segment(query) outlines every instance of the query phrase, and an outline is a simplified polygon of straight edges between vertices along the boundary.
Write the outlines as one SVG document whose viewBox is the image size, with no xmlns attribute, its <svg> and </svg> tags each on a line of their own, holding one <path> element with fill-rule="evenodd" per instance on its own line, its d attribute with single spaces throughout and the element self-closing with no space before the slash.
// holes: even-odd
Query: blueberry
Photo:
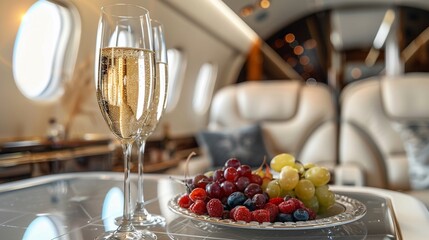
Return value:
<svg viewBox="0 0 429 240">
<path fill-rule="evenodd" d="M 277 221 L 282 222 L 293 222 L 294 219 L 293 218 L 292 214 L 280 213 L 277 216 Z"/>
<path fill-rule="evenodd" d="M 248 198 L 243 204 L 243 206 L 244 206 L 250 210 L 251 211 L 255 210 L 256 208 L 255 204 L 253 203 L 252 199 Z"/>
<path fill-rule="evenodd" d="M 307 221 L 309 218 L 309 214 L 306 210 L 302 209 L 298 209 L 294 211 L 293 216 L 296 221 Z"/>
<path fill-rule="evenodd" d="M 235 207 L 235 206 L 242 205 L 246 201 L 247 197 L 241 192 L 233 192 L 227 199 L 227 203 L 231 209 Z"/>
</svg>

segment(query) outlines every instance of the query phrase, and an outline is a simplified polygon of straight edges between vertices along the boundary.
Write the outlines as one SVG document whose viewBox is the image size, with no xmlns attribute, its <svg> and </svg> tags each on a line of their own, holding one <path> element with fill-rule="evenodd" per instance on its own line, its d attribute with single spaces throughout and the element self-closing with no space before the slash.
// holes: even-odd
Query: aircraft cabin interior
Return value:
<svg viewBox="0 0 429 240">
<path fill-rule="evenodd" d="M 300 0 L 7 0 L 1 0 L 0 6 L 0 239 L 59 239 L 63 240 L 104 239 L 366 239 L 427 239 L 429 232 L 429 2 L 425 0 Z"/>
</svg>

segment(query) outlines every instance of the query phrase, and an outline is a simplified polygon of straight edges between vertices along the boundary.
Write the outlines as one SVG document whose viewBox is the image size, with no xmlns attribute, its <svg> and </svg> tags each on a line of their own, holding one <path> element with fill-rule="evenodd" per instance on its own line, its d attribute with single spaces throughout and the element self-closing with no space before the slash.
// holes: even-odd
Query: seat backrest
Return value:
<svg viewBox="0 0 429 240">
<path fill-rule="evenodd" d="M 310 162 L 319 163 L 329 166 L 335 166 L 337 157 L 337 140 L 336 113 L 332 91 L 325 84 L 306 84 L 302 82 L 293 80 L 277 80 L 273 81 L 250 81 L 228 86 L 218 91 L 213 99 L 209 122 L 209 130 L 222 130 L 238 128 L 247 125 L 259 123 L 262 128 L 266 144 L 272 155 L 283 152 L 291 153 L 299 160 L 305 163 Z"/>
<path fill-rule="evenodd" d="M 429 107 L 426 106 L 429 101 L 429 77 L 418 74 L 406 74 L 408 75 L 392 78 L 382 77 L 363 80 L 350 84 L 343 90 L 340 97 L 341 115 L 339 150 L 339 156 L 340 164 L 348 164 L 355 165 L 363 170 L 365 180 L 364 184 L 368 186 L 401 190 L 406 190 L 410 189 L 409 170 L 409 163 L 403 141 L 394 123 L 403 120 L 415 120 L 429 115 Z"/>
<path fill-rule="evenodd" d="M 384 80 L 382 82 L 382 89 L 383 103 L 386 113 L 393 125 L 395 129 L 400 135 L 407 155 L 409 179 L 411 189 L 425 189 L 429 188 L 429 100 L 429 73 L 413 73 Z"/>
</svg>

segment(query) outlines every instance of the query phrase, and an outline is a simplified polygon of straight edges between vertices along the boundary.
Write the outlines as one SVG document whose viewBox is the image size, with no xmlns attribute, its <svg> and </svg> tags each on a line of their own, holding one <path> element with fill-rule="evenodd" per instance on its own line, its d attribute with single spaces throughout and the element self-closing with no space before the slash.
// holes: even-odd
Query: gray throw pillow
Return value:
<svg viewBox="0 0 429 240">
<path fill-rule="evenodd" d="M 264 141 L 261 126 L 258 124 L 227 131 L 217 132 L 211 131 L 203 131 L 197 134 L 197 140 L 199 145 L 203 147 L 210 157 L 212 163 L 212 167 L 218 167 L 223 166 L 228 159 L 234 157 L 240 160 L 241 164 L 246 164 L 252 167 L 259 167 L 262 163 L 265 157 L 270 160 Z"/>
</svg>

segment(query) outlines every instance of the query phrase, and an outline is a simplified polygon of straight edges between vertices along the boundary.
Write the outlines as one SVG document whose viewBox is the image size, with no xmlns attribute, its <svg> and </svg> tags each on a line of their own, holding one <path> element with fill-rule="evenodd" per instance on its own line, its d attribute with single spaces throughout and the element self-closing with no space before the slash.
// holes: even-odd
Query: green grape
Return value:
<svg viewBox="0 0 429 240">
<path fill-rule="evenodd" d="M 298 170 L 290 166 L 286 166 L 281 169 L 281 170 L 278 181 L 280 185 L 280 187 L 284 190 L 290 190 L 294 189 L 297 184 L 299 180 L 299 177 Z"/>
<path fill-rule="evenodd" d="M 304 166 L 305 171 L 306 170 L 312 168 L 312 167 L 317 166 L 313 163 L 305 163 Z"/>
<path fill-rule="evenodd" d="M 269 196 L 270 198 L 279 197 L 280 197 L 281 191 L 281 190 L 280 186 L 277 180 L 273 180 L 268 183 L 266 189 L 265 187 L 265 191 Z"/>
<path fill-rule="evenodd" d="M 293 167 L 294 168 L 298 170 L 299 174 L 303 174 L 305 171 L 304 165 L 298 162 L 296 162 Z"/>
<path fill-rule="evenodd" d="M 309 180 L 316 186 L 322 186 L 327 184 L 330 180 L 330 173 L 327 169 L 322 167 L 314 166 L 306 171 L 304 177 Z"/>
<path fill-rule="evenodd" d="M 303 200 L 302 201 L 306 207 L 310 208 L 312 210 L 317 213 L 319 209 L 319 202 L 317 197 L 315 196 L 314 196 L 309 199 Z"/>
<path fill-rule="evenodd" d="M 321 206 L 326 208 L 326 209 L 332 206 L 335 202 L 335 194 L 331 191 L 329 189 L 327 185 L 323 186 L 321 186 L 316 188 L 316 193 L 315 193 L 320 205 Z"/>
<path fill-rule="evenodd" d="M 312 198 L 315 194 L 315 187 L 313 183 L 310 180 L 306 179 L 300 179 L 298 183 L 295 188 L 295 192 L 298 198 L 302 200 L 308 200 Z"/>
<path fill-rule="evenodd" d="M 270 164 L 271 169 L 272 169 L 277 172 L 280 172 L 283 167 L 288 166 L 293 166 L 295 162 L 295 157 L 292 155 L 285 153 L 284 153 L 276 155 L 271 161 Z"/>
</svg>

